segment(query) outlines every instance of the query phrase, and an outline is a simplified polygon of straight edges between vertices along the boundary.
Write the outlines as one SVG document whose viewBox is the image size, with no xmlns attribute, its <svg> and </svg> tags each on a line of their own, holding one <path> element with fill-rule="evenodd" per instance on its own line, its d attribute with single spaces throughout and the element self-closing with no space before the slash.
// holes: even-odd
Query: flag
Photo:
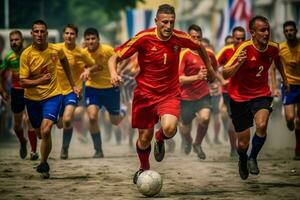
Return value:
<svg viewBox="0 0 300 200">
<path fill-rule="evenodd" d="M 233 28 L 237 26 L 241 26 L 245 28 L 248 33 L 248 24 L 251 17 L 252 11 L 252 0 L 227 0 L 226 4 L 221 14 L 220 24 L 217 35 L 218 41 L 218 49 L 220 49 L 223 45 L 224 47 L 224 39 L 225 39 L 227 35 L 231 35 L 231 32 Z"/>
<path fill-rule="evenodd" d="M 131 10 L 126 10 L 126 23 L 127 35 L 128 39 L 132 37 L 139 32 L 143 30 L 154 26 L 155 24 L 154 20 L 155 18 L 155 10 L 134 9 L 133 9 L 129 9 Z"/>
</svg>

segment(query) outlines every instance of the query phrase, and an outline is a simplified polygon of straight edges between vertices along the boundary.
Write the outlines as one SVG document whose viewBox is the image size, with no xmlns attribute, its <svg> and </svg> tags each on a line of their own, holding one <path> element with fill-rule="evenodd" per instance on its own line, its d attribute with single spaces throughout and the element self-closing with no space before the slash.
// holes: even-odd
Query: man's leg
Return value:
<svg viewBox="0 0 300 200">
<path fill-rule="evenodd" d="M 24 133 L 22 125 L 23 117 L 23 112 L 18 112 L 20 113 L 15 113 L 13 114 L 14 120 L 14 130 L 18 139 L 20 143 L 20 149 L 19 153 L 21 158 L 23 159 L 26 158 L 27 154 L 27 141 L 25 137 L 24 138 Z"/>
<path fill-rule="evenodd" d="M 196 114 L 198 122 L 197 132 L 195 140 L 193 146 L 194 151 L 200 159 L 205 159 L 206 157 L 205 153 L 203 151 L 201 146 L 203 139 L 205 136 L 207 132 L 208 126 L 210 119 L 210 109 L 208 108 L 203 108 Z"/>
<path fill-rule="evenodd" d="M 90 128 L 90 132 L 93 142 L 95 151 L 94 158 L 103 158 L 104 156 L 102 148 L 102 141 L 101 136 L 100 129 L 98 121 L 98 117 L 99 107 L 95 105 L 89 105 L 87 108 L 88 117 L 89 117 Z"/>
<path fill-rule="evenodd" d="M 169 139 L 175 136 L 177 129 L 178 118 L 176 116 L 169 114 L 165 114 L 160 117 L 161 128 L 155 133 L 155 137 L 154 152 L 155 159 L 159 162 L 163 160 L 165 152 L 164 141 L 164 140 Z"/>
<path fill-rule="evenodd" d="M 239 164 L 238 162 L 239 168 L 239 172 L 241 179 L 245 180 L 246 179 L 248 178 L 249 174 L 248 165 L 247 167 L 248 157 L 247 152 L 249 147 L 250 135 L 250 128 L 240 132 L 237 132 L 237 137 L 238 143 L 237 150 L 239 157 Z"/>
<path fill-rule="evenodd" d="M 257 156 L 265 142 L 266 138 L 268 121 L 270 113 L 271 112 L 267 109 L 259 109 L 261 110 L 257 111 L 254 118 L 256 127 L 256 131 L 252 139 L 252 147 L 251 152 L 249 158 L 248 165 L 250 173 L 255 175 L 259 174 L 259 169 L 257 163 Z"/>
<path fill-rule="evenodd" d="M 295 150 L 295 155 L 294 159 L 296 160 L 300 160 L 300 104 L 298 103 L 296 107 L 296 111 L 297 115 L 295 121 L 295 137 L 296 141 Z"/>
<path fill-rule="evenodd" d="M 183 124 L 183 122 L 180 122 L 179 125 L 179 131 L 182 137 L 183 143 L 182 141 L 183 145 L 183 149 L 186 155 L 187 155 L 191 152 L 193 139 L 191 135 L 192 123 L 187 124 Z"/>
<path fill-rule="evenodd" d="M 65 108 L 63 115 L 63 138 L 62 145 L 61 156 L 60 154 L 61 159 L 67 159 L 68 157 L 68 152 L 69 146 L 73 133 L 73 128 L 72 124 L 73 118 L 73 114 L 75 109 L 75 105 L 67 105 Z"/>
<path fill-rule="evenodd" d="M 153 133 L 154 129 L 153 128 L 151 129 L 138 129 L 139 133 L 139 136 L 136 143 L 136 149 L 140 163 L 140 168 L 135 174 L 133 178 L 133 183 L 136 184 L 138 177 L 143 171 L 148 170 L 150 169 L 149 156 L 150 156 L 151 148 L 151 142 L 153 137 Z"/>
</svg>

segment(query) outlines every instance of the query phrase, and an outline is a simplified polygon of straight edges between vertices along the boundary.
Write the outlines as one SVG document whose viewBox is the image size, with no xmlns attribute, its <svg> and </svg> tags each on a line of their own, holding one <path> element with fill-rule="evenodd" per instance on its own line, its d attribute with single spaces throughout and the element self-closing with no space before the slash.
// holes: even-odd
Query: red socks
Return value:
<svg viewBox="0 0 300 200">
<path fill-rule="evenodd" d="M 138 139 L 136 143 L 136 148 L 137 152 L 140 162 L 140 168 L 144 170 L 149 170 L 150 168 L 149 158 L 151 150 L 151 144 L 148 148 L 144 149 L 141 149 L 138 144 Z"/>
<path fill-rule="evenodd" d="M 28 133 L 28 137 L 31 147 L 31 152 L 35 152 L 34 153 L 36 152 L 37 144 L 37 137 L 34 130 L 29 130 Z"/>
<path fill-rule="evenodd" d="M 201 144 L 203 140 L 203 139 L 205 136 L 207 132 L 208 126 L 209 125 L 198 124 L 196 138 L 195 137 L 195 142 L 193 143 L 197 144 Z"/>
</svg>

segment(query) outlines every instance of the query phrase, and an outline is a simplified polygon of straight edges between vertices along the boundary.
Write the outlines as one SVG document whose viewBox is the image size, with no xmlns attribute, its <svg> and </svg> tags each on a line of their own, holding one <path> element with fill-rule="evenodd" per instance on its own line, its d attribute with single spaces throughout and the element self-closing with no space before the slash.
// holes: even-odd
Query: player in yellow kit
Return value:
<svg viewBox="0 0 300 200">
<path fill-rule="evenodd" d="M 84 33 L 84 41 L 87 48 L 86 49 L 95 61 L 98 66 L 97 71 L 91 74 L 89 78 L 86 83 L 85 98 L 85 102 L 87 107 L 87 111 L 90 123 L 90 131 L 94 145 L 95 152 L 94 157 L 96 158 L 100 158 L 104 157 L 102 147 L 102 143 L 98 119 L 98 113 L 100 108 L 105 107 L 109 114 L 110 120 L 113 125 L 118 125 L 123 118 L 120 107 L 120 91 L 119 87 L 113 86 L 110 81 L 110 74 L 108 68 L 108 61 L 110 57 L 114 54 L 114 50 L 110 45 L 100 44 L 100 40 L 98 31 L 94 28 L 87 28 Z"/>
<path fill-rule="evenodd" d="M 71 24 L 67 24 L 64 28 L 64 33 L 63 35 L 64 39 L 64 43 L 59 44 L 62 48 L 68 60 L 70 66 L 70 70 L 76 86 L 82 91 L 83 79 L 87 79 L 91 69 L 85 70 L 85 66 L 87 68 L 95 67 L 95 62 L 87 52 L 82 48 L 76 45 L 76 40 L 78 33 L 78 29 L 75 25 Z M 58 125 L 59 128 L 63 128 L 63 138 L 61 154 L 61 159 L 68 159 L 68 151 L 73 132 L 72 119 L 73 121 L 74 112 L 79 100 L 77 96 L 74 92 L 67 78 L 64 70 L 61 64 L 58 62 L 57 73 L 57 78 L 62 90 L 62 107 L 60 113 L 60 119 Z"/>
<path fill-rule="evenodd" d="M 31 32 L 32 38 L 32 45 L 23 51 L 20 60 L 20 82 L 22 87 L 25 88 L 24 96 L 30 122 L 39 138 L 41 138 L 41 146 L 40 150 L 41 154 L 41 161 L 37 168 L 37 172 L 41 173 L 44 178 L 49 178 L 49 171 L 50 169 L 47 160 L 52 148 L 51 131 L 53 124 L 56 123 L 61 103 L 61 89 L 58 83 L 56 72 L 57 72 L 57 63 L 60 62 L 64 68 L 68 79 L 76 95 L 80 95 L 78 89 L 75 85 L 71 75 L 67 59 L 62 49 L 58 46 L 48 42 L 47 39 L 48 34 L 46 22 L 38 20 L 33 23 Z"/>
<path fill-rule="evenodd" d="M 284 68 L 287 78 L 289 86 L 289 91 L 287 92 L 282 86 L 282 92 L 283 100 L 285 115 L 287 126 L 291 131 L 295 130 L 296 142 L 295 151 L 295 155 L 294 160 L 300 160 L 300 99 L 300 41 L 297 37 L 297 32 L 296 23 L 293 21 L 286 21 L 283 26 L 283 30 L 287 41 L 280 44 L 280 55 L 283 62 Z"/>
</svg>

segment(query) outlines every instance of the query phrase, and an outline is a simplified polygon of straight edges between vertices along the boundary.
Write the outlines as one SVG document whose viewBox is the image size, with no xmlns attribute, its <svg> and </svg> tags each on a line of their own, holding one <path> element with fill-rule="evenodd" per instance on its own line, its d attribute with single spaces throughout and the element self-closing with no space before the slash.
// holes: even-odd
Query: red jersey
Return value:
<svg viewBox="0 0 300 200">
<path fill-rule="evenodd" d="M 140 71 L 136 78 L 137 85 L 136 90 L 143 95 L 153 97 L 161 97 L 156 100 L 162 99 L 161 96 L 167 97 L 170 95 L 180 95 L 179 86 L 179 78 L 178 74 L 179 58 L 179 54 L 182 47 L 189 48 L 195 50 L 200 48 L 200 44 L 194 40 L 186 33 L 174 29 L 172 36 L 167 40 L 162 40 L 158 37 L 156 28 L 150 28 L 139 33 L 134 37 L 116 49 L 118 60 L 122 60 L 131 56 L 136 52 L 138 52 L 138 63 L 140 67 Z"/>
<path fill-rule="evenodd" d="M 247 57 L 246 60 L 236 73 L 235 75 L 231 77 L 229 87 L 229 95 L 234 101 L 241 102 L 248 101 L 255 98 L 260 97 L 267 96 L 271 96 L 271 91 L 268 82 L 268 72 L 271 65 L 274 60 L 275 64 L 280 63 L 279 51 L 279 45 L 276 43 L 269 41 L 269 42 L 265 50 L 262 51 L 257 49 L 254 45 L 252 40 L 248 40 L 240 44 L 240 45 L 236 50 L 234 54 L 224 67 L 225 68 L 231 66 L 237 62 L 237 58 L 239 54 L 242 50 L 246 50 Z"/>
<path fill-rule="evenodd" d="M 228 45 L 223 47 L 219 52 L 217 55 L 217 59 L 219 64 L 220 64 L 220 68 L 221 67 L 225 66 L 228 61 L 229 61 L 232 56 L 233 56 L 234 52 L 235 49 L 233 43 L 232 45 Z M 228 85 L 224 85 L 223 87 L 222 85 L 222 92 L 224 93 L 228 93 Z"/>
<path fill-rule="evenodd" d="M 189 49 L 186 49 L 181 52 L 180 56 L 179 75 L 192 76 L 198 74 L 201 68 L 206 68 L 206 67 L 203 61 L 199 55 Z M 209 94 L 209 89 L 207 81 L 203 80 L 199 80 L 188 84 L 181 85 L 180 89 L 181 91 L 181 99 L 186 100 L 197 100 Z M 218 65 L 214 54 L 212 50 L 208 49 L 206 49 L 209 57 L 211 61 L 213 67 L 216 69 L 217 65 Z"/>
</svg>

